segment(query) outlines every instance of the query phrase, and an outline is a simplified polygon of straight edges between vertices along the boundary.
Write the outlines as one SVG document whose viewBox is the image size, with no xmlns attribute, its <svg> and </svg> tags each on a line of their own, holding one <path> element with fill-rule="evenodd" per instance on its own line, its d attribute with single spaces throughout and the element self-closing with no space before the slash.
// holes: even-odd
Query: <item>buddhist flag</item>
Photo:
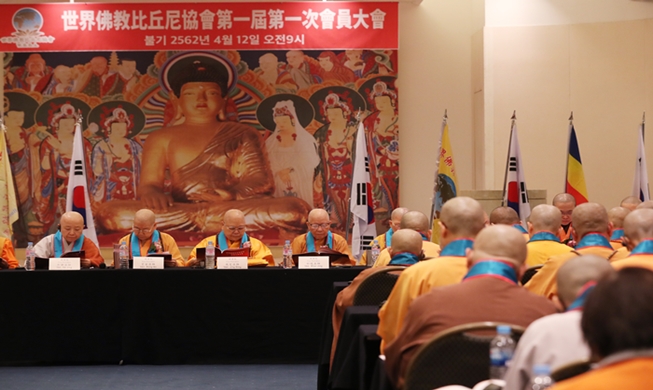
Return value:
<svg viewBox="0 0 653 390">
<path fill-rule="evenodd" d="M 352 253 L 354 257 L 358 261 L 365 250 L 370 249 L 370 244 L 376 235 L 376 230 L 374 212 L 372 205 L 372 195 L 369 165 L 369 160 L 367 152 L 365 132 L 362 122 L 359 123 L 356 139 L 356 145 L 353 168 L 353 177 L 351 189 L 350 208 L 354 224 L 352 235 Z"/>
<path fill-rule="evenodd" d="M 522 226 L 526 227 L 527 218 L 530 216 L 531 210 L 528 197 L 524 171 L 522 163 L 517 131 L 516 118 L 513 113 L 509 149 L 504 182 L 503 200 L 502 204 L 515 210 L 522 222 Z"/>
<path fill-rule="evenodd" d="M 643 120 L 639 128 L 639 140 L 633 188 L 632 196 L 638 197 L 642 201 L 650 200 L 649 186 L 644 141 L 645 124 Z"/>
<path fill-rule="evenodd" d="M 82 215 L 84 219 L 85 228 L 83 232 L 84 236 L 90 239 L 98 246 L 98 242 L 88 193 L 84 147 L 81 126 L 78 122 L 75 127 L 72 156 L 69 174 L 66 202 L 66 211 L 76 211 Z"/>
<path fill-rule="evenodd" d="M 571 194 L 575 199 L 577 205 L 587 202 L 588 198 L 586 186 L 580 153 L 572 116 L 570 119 L 569 132 L 569 142 L 566 175 L 566 179 L 565 192 Z"/>
<path fill-rule="evenodd" d="M 5 237 L 11 239 L 13 231 L 12 224 L 17 221 L 19 217 L 18 208 L 13 178 L 9 158 L 6 139 L 6 129 L 3 122 L 0 121 L 0 235 Z"/>
<path fill-rule="evenodd" d="M 435 173 L 434 184 L 434 193 L 432 201 L 431 218 L 433 222 L 432 235 L 432 242 L 439 243 L 440 234 L 439 219 L 441 210 L 444 203 L 457 196 L 457 180 L 452 150 L 450 142 L 448 125 L 447 121 L 448 117 L 445 111 L 441 128 L 440 138 L 438 150 L 438 161 Z"/>
</svg>

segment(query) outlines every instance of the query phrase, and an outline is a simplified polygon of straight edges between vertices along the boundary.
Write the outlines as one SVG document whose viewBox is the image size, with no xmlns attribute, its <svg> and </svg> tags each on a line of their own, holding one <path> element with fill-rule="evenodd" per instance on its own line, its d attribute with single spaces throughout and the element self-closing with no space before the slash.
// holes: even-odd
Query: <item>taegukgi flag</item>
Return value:
<svg viewBox="0 0 653 390">
<path fill-rule="evenodd" d="M 448 118 L 445 110 L 441 130 L 438 151 L 438 162 L 434 182 L 434 193 L 432 202 L 431 219 L 433 223 L 432 228 L 432 241 L 439 244 L 440 232 L 439 220 L 440 212 L 444 203 L 457 196 L 457 180 L 451 145 L 449 135 L 449 129 L 447 121 Z"/>
<path fill-rule="evenodd" d="M 81 214 L 84 219 L 85 228 L 83 232 L 84 236 L 90 239 L 98 246 L 98 242 L 88 192 L 87 184 L 86 167 L 81 126 L 78 121 L 75 127 L 72 156 L 70 167 L 68 182 L 66 202 L 66 211 L 75 211 Z"/>
<path fill-rule="evenodd" d="M 6 139 L 6 127 L 0 118 L 0 234 L 6 238 L 11 239 L 13 233 L 12 224 L 17 221 L 19 217 L 18 208 L 13 178 L 9 158 Z"/>
<path fill-rule="evenodd" d="M 516 119 L 513 114 L 512 122 L 508 158 L 506 169 L 503 196 L 503 205 L 513 208 L 518 214 L 524 228 L 526 228 L 526 222 L 531 212 L 525 181 L 524 169 L 522 163 L 517 131 Z"/>
<path fill-rule="evenodd" d="M 643 120 L 638 130 L 639 138 L 637 156 L 632 196 L 638 197 L 642 202 L 645 201 L 650 200 L 649 184 L 644 143 L 644 138 L 645 124 Z"/>
<path fill-rule="evenodd" d="M 352 234 L 352 254 L 358 262 L 364 250 L 370 249 L 371 241 L 376 237 L 376 230 L 374 212 L 372 205 L 372 195 L 369 165 L 369 161 L 365 139 L 365 132 L 362 122 L 359 122 L 356 138 L 355 158 L 353 166 L 353 177 L 351 190 L 350 207 L 354 224 Z"/>
</svg>

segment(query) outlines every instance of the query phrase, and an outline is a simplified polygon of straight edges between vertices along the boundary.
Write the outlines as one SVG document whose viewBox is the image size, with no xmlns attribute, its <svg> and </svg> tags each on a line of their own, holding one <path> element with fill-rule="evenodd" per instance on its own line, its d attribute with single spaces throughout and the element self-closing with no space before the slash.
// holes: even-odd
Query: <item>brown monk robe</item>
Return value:
<svg viewBox="0 0 653 390">
<path fill-rule="evenodd" d="M 304 231 L 309 205 L 295 197 L 271 198 L 274 186 L 267 158 L 262 146 L 261 137 L 255 129 L 239 123 L 224 121 L 228 84 L 225 80 L 226 66 L 211 57 L 212 63 L 204 56 L 198 55 L 197 60 L 175 73 L 170 83 L 177 100 L 177 107 L 184 119 L 183 123 L 160 129 L 148 136 L 143 153 L 142 178 L 138 194 L 141 201 L 111 201 L 100 206 L 97 214 L 98 224 L 104 233 L 128 230 L 131 226 L 133 213 L 144 206 L 156 212 L 158 228 L 165 230 L 201 231 L 208 234 L 220 231 L 223 214 L 230 209 L 238 209 L 246 213 L 246 230 L 253 231 L 274 228 L 293 233 Z M 165 191 L 166 168 L 170 173 L 170 194 Z"/>
<path fill-rule="evenodd" d="M 469 271 L 461 283 L 435 288 L 415 299 L 409 308 L 403 325 L 396 339 L 385 348 L 387 375 L 396 388 L 402 388 L 408 365 L 420 347 L 439 333 L 455 326 L 474 322 L 491 321 L 513 324 L 526 327 L 534 320 L 556 312 L 555 306 L 545 299 L 530 293 L 517 283 L 524 271 L 527 249 L 522 234 L 511 226 L 501 225 L 493 225 L 480 231 L 468 256 Z"/>
</svg>

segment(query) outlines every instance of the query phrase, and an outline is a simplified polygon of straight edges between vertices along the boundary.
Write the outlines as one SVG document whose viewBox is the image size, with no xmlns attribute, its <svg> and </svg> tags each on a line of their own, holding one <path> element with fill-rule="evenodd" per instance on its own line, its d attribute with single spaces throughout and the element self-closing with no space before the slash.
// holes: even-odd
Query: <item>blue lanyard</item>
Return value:
<svg viewBox="0 0 653 390">
<path fill-rule="evenodd" d="M 540 241 L 554 241 L 559 243 L 560 241 L 558 237 L 554 234 L 549 232 L 537 232 L 539 233 L 535 233 L 530 239 L 529 242 Z"/>
<path fill-rule="evenodd" d="M 141 256 L 140 244 L 137 236 L 133 232 L 130 237 L 130 239 L 132 258 Z M 160 241 L 160 234 L 158 230 L 154 230 L 152 237 L 152 246 L 154 246 L 155 242 Z M 156 251 L 150 251 L 149 247 L 146 256 L 152 253 L 156 253 Z"/>
<path fill-rule="evenodd" d="M 315 240 L 311 232 L 308 232 L 306 236 L 307 250 L 307 252 L 317 252 L 316 248 L 315 247 Z M 332 233 L 329 231 L 327 234 L 327 241 L 326 243 L 329 249 L 333 249 L 333 240 Z"/>
<path fill-rule="evenodd" d="M 517 283 L 517 274 L 513 267 L 513 266 L 501 261 L 489 259 L 487 260 L 482 260 L 478 262 L 473 266 L 472 266 L 463 280 L 469 280 L 484 277 L 494 277 L 516 285 Z"/>
<path fill-rule="evenodd" d="M 607 248 L 612 250 L 612 248 L 607 238 L 599 234 L 595 233 L 591 233 L 586 235 L 580 240 L 576 246 L 576 249 L 581 249 L 586 247 L 590 247 L 594 246 Z"/>
<path fill-rule="evenodd" d="M 520 224 L 516 224 L 512 226 L 521 232 L 521 233 L 526 234 L 529 232 Z"/>
<path fill-rule="evenodd" d="M 61 257 L 63 254 L 63 238 L 61 232 L 57 231 L 54 238 L 54 251 L 55 257 Z M 72 251 L 76 252 L 81 251 L 84 239 L 83 233 L 74 243 Z"/>
<path fill-rule="evenodd" d="M 631 251 L 632 252 L 630 256 L 640 254 L 653 254 L 653 240 L 645 240 L 641 242 Z"/>
<path fill-rule="evenodd" d="M 466 249 L 471 249 L 473 246 L 473 241 L 468 239 L 461 239 L 450 242 L 441 250 L 440 256 L 453 256 L 462 257 L 466 256 Z"/>
<path fill-rule="evenodd" d="M 224 234 L 224 232 L 220 232 L 217 237 L 217 240 L 219 248 L 222 251 L 229 249 L 229 245 L 228 245 L 226 237 Z M 239 248 L 243 248 L 244 243 L 249 241 L 249 238 L 246 233 L 242 236 L 241 242 Z"/>
<path fill-rule="evenodd" d="M 413 253 L 405 252 L 404 252 L 394 255 L 389 263 L 389 265 L 411 265 L 415 264 L 419 261 L 419 257 Z"/>
<path fill-rule="evenodd" d="M 389 229 L 385 234 L 386 247 L 391 247 L 391 242 L 393 233 L 394 233 L 392 229 Z"/>
</svg>

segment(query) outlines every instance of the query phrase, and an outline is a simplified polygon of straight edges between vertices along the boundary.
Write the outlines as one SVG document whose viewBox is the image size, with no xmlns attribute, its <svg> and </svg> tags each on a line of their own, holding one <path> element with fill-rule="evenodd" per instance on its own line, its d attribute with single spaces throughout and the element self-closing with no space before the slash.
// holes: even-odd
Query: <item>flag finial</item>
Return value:
<svg viewBox="0 0 653 390">
<path fill-rule="evenodd" d="M 643 113 L 642 119 L 642 123 L 645 123 L 645 110 Z"/>
<path fill-rule="evenodd" d="M 573 121 L 574 120 L 573 115 L 573 111 L 571 111 L 569 119 L 569 121 Z"/>
<path fill-rule="evenodd" d="M 447 110 L 445 107 L 444 117 L 443 117 L 445 120 L 448 119 L 448 115 Z"/>
<path fill-rule="evenodd" d="M 516 120 L 516 110 L 514 110 L 512 115 L 511 120 Z"/>
</svg>

